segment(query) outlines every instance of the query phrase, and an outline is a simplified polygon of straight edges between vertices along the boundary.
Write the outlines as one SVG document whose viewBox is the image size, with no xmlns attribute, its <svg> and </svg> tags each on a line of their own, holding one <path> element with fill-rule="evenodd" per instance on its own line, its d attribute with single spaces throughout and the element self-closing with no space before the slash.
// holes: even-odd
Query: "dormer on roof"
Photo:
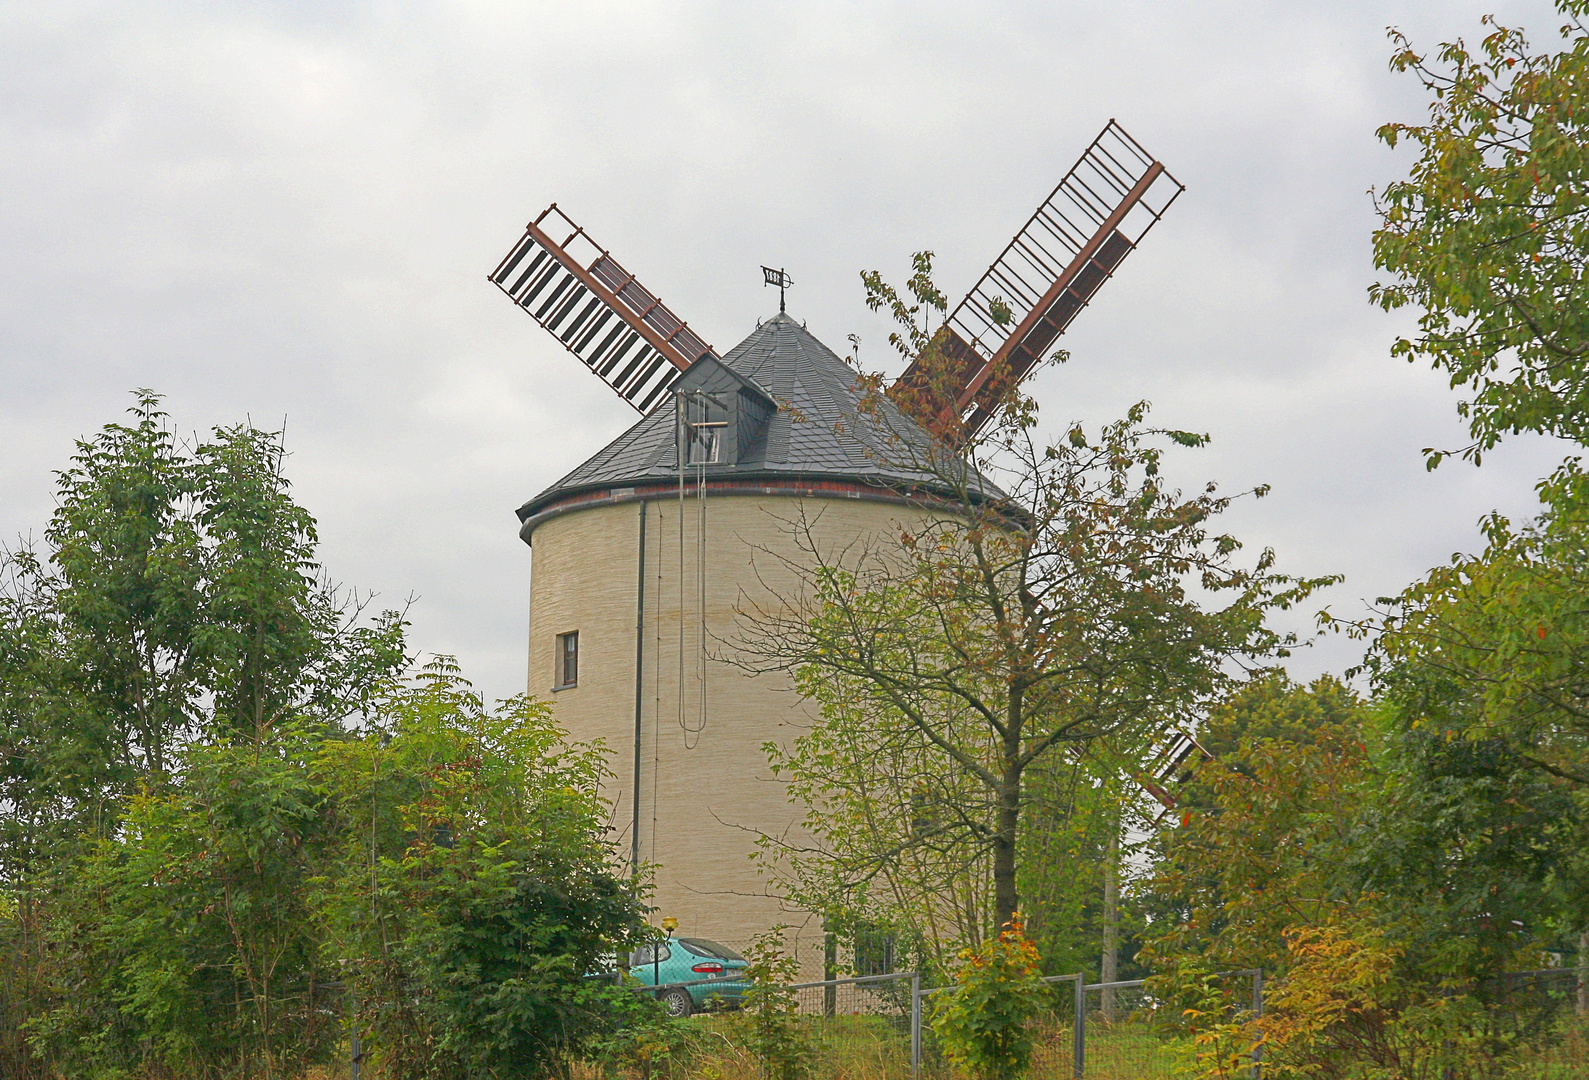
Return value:
<svg viewBox="0 0 1589 1080">
<path fill-rule="evenodd" d="M 749 378 L 734 371 L 714 356 L 708 355 L 699 359 L 679 377 L 672 390 L 676 423 L 679 418 L 678 410 L 683 408 L 683 436 L 687 449 L 687 465 L 729 466 L 763 459 L 768 426 L 778 407 L 772 395 Z"/>
</svg>

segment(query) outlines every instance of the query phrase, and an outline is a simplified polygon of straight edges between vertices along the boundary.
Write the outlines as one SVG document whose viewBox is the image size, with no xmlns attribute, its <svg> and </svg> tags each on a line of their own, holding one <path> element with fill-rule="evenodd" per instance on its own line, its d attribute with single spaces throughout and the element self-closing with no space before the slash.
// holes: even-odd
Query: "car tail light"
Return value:
<svg viewBox="0 0 1589 1080">
<path fill-rule="evenodd" d="M 725 969 L 720 963 L 702 962 L 694 965 L 691 969 L 693 972 L 710 975 L 721 975 Z"/>
</svg>

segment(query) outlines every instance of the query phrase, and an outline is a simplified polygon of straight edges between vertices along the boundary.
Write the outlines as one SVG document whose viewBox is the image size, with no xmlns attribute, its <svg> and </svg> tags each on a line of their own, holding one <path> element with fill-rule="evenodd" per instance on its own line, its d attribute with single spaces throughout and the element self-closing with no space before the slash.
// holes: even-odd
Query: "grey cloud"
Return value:
<svg viewBox="0 0 1589 1080">
<path fill-rule="evenodd" d="M 1035 383 L 1049 426 L 1101 421 L 1145 396 L 1161 422 L 1213 432 L 1215 447 L 1182 465 L 1187 482 L 1273 483 L 1274 495 L 1235 512 L 1239 533 L 1301 572 L 1345 571 L 1332 602 L 1346 612 L 1476 541 L 1474 521 L 1493 506 L 1520 513 L 1559 449 L 1521 439 L 1477 471 L 1456 464 L 1426 475 L 1418 448 L 1461 443 L 1452 394 L 1437 376 L 1390 360 L 1387 346 L 1409 323 L 1368 307 L 1369 187 L 1394 177 L 1405 161 L 1373 141 L 1375 125 L 1422 110 L 1413 81 L 1387 73 L 1384 24 L 1395 21 L 1423 43 L 1479 32 L 1478 15 L 1493 9 L 1546 39 L 1556 19 L 1546 4 L 1397 4 L 443 3 L 13 3 L 0 8 L 0 273 L 0 536 L 41 530 L 74 438 L 119 415 L 132 386 L 157 387 L 182 425 L 287 418 L 297 492 L 322 520 L 325 562 L 339 578 L 398 600 L 414 592 L 417 644 L 456 653 L 488 694 L 521 689 L 530 552 L 517 541 L 512 509 L 616 435 L 634 415 L 483 280 L 527 217 L 555 198 L 722 350 L 736 343 L 774 303 L 756 267 L 785 264 L 798 280 L 790 309 L 833 347 L 858 331 L 867 363 L 887 366 L 886 327 L 860 305 L 858 269 L 901 276 L 910 250 L 933 247 L 950 291 L 966 288 L 1108 117 L 1116 116 L 1188 185 L 1188 193 L 1067 336 L 1073 362 Z M 1299 674 L 1351 664 L 1357 647 L 1334 639 L 1297 661 Z"/>
</svg>

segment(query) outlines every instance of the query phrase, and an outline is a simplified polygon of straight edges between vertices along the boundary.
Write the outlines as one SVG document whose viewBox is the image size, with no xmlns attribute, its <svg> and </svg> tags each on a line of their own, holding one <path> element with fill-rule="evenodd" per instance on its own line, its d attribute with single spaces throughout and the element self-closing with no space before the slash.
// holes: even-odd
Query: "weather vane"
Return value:
<svg viewBox="0 0 1589 1080">
<path fill-rule="evenodd" d="M 784 269 L 773 269 L 762 265 L 764 280 L 764 286 L 774 285 L 780 288 L 780 312 L 785 313 L 785 289 L 794 284 L 793 280 Z"/>
</svg>

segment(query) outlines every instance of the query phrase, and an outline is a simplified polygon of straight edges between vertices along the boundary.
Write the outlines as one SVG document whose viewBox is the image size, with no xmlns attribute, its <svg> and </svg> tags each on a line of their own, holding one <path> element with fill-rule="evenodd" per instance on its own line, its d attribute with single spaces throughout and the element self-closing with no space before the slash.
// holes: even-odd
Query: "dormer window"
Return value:
<svg viewBox="0 0 1589 1080">
<path fill-rule="evenodd" d="M 768 422 L 778 408 L 769 393 L 727 367 L 714 356 L 705 356 L 683 374 L 673 388 L 676 450 L 673 466 L 703 468 L 707 466 L 738 467 L 757 461 L 764 450 Z"/>
<path fill-rule="evenodd" d="M 684 411 L 683 437 L 686 449 L 685 462 L 690 465 L 722 464 L 728 459 L 725 450 L 730 423 L 729 411 L 724 400 L 725 394 L 696 391 L 681 395 Z"/>
</svg>

